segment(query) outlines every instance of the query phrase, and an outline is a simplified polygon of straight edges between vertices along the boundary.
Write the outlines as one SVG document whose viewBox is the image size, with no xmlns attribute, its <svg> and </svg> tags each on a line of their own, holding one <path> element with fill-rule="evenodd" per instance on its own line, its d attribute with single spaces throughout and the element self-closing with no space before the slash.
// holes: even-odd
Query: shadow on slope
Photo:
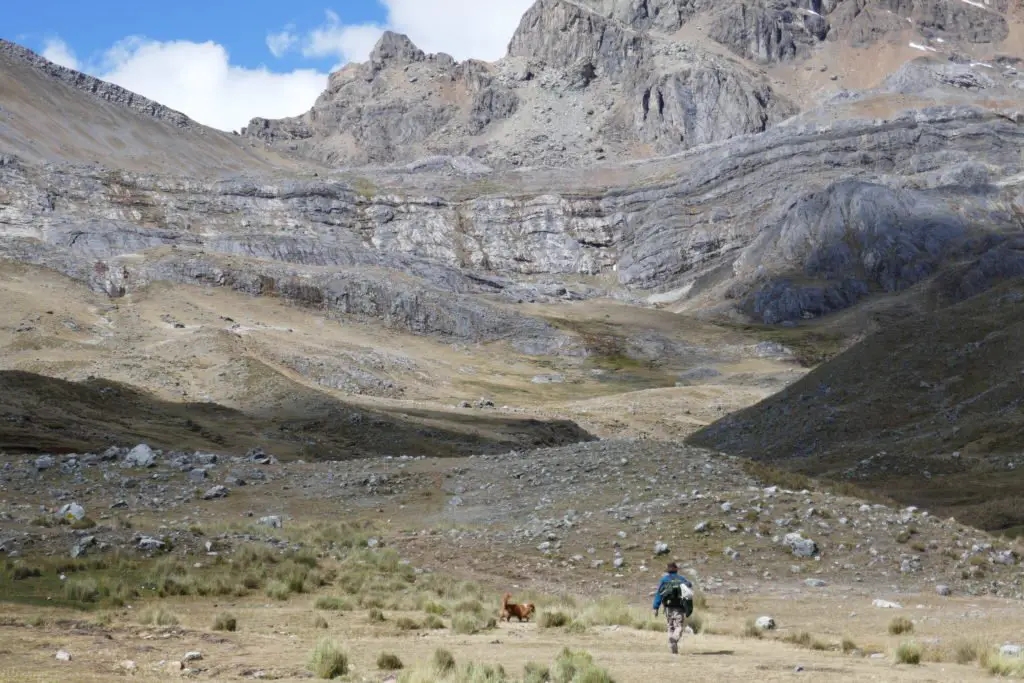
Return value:
<svg viewBox="0 0 1024 683">
<path fill-rule="evenodd" d="M 690 443 L 738 455 L 800 473 L 857 483 L 907 504 L 921 505 L 989 530 L 1008 530 L 1024 525 L 1024 367 L 1024 280 L 1018 278 L 953 306 L 906 319 L 878 331 L 775 396 L 717 422 L 689 437 Z"/>
<path fill-rule="evenodd" d="M 214 404 L 166 402 L 126 385 L 95 378 L 80 384 L 21 371 L 1 371 L 0 376 L 0 452 L 81 452 L 101 450 L 111 445 L 132 445 L 142 442 L 165 449 L 240 453 L 258 445 L 283 458 L 346 459 L 383 455 L 463 456 L 478 453 L 498 453 L 516 449 L 563 445 L 594 439 L 573 422 L 519 419 L 493 414 L 471 415 L 425 410 L 399 412 L 357 409 L 303 387 L 297 387 L 294 407 L 265 414 L 247 413 Z"/>
</svg>

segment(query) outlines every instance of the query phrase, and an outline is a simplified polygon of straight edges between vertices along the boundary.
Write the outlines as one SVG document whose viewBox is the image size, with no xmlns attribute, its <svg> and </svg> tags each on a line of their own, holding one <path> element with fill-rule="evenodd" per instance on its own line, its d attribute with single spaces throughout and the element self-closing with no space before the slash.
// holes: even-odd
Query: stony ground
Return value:
<svg viewBox="0 0 1024 683">
<path fill-rule="evenodd" d="M 457 459 L 385 458 L 339 463 L 282 462 L 257 450 L 241 458 L 205 453 L 161 453 L 143 446 L 82 455 L 10 457 L 0 473 L 0 542 L 6 557 L 0 588 L 10 600 L 2 623 L 4 663 L 47 680 L 74 671 L 76 680 L 108 680 L 123 660 L 134 661 L 139 679 L 187 675 L 203 678 L 305 678 L 309 651 L 325 633 L 343 645 L 352 658 L 351 680 L 383 680 L 374 663 L 380 651 L 397 652 L 407 664 L 427 660 L 437 646 L 451 650 L 459 660 L 501 664 L 516 677 L 527 660 L 551 662 L 563 646 L 586 649 L 619 681 L 642 680 L 669 667 L 699 667 L 715 680 L 799 680 L 972 680 L 988 676 L 976 663 L 957 665 L 957 653 L 968 641 L 983 651 L 1019 640 L 1024 592 L 1019 545 L 912 509 L 899 509 L 838 493 L 730 458 L 659 441 L 607 441 L 546 450 Z M 667 655 L 663 634 L 643 630 L 651 592 L 668 558 L 677 559 L 706 598 L 703 632 L 686 637 L 681 660 Z M 253 590 L 169 589 L 165 575 L 197 587 L 220 576 L 238 582 L 254 546 L 280 557 L 313 552 L 325 584 L 271 599 L 273 581 Z M 450 629 L 459 599 L 479 599 L 483 617 L 493 614 L 505 589 L 587 625 L 579 630 L 513 623 L 462 635 Z M 382 594 L 373 582 L 352 590 L 351 554 L 364 553 L 376 563 L 374 583 L 405 571 L 409 584 Z M 457 584 L 437 593 L 449 601 L 442 631 L 425 628 L 422 596 L 443 579 Z M 124 600 L 78 600 L 70 587 L 95 575 L 103 586 L 113 572 Z M 894 665 L 893 649 L 910 640 L 925 648 L 923 666 Z M 745 637 L 748 619 L 772 615 L 778 627 L 759 638 Z M 140 625 L 140 616 L 156 606 L 175 614 L 177 625 Z M 238 632 L 211 631 L 213 616 L 228 609 L 239 621 Z M 344 526 L 364 551 L 341 550 L 332 528 Z M 912 634 L 890 635 L 886 629 L 896 615 L 912 620 Z M 339 610 L 314 609 L 318 599 L 340 595 L 349 603 Z M 602 601 L 614 600 L 629 619 L 608 618 Z M 385 622 L 366 617 L 373 605 L 383 606 Z M 180 663 L 189 650 L 203 653 L 202 661 Z M 18 567 L 41 568 L 41 576 L 19 576 Z M 0 680 L 29 680 L 7 670 Z M 55 659 L 58 650 L 71 653 L 70 663 Z"/>
</svg>

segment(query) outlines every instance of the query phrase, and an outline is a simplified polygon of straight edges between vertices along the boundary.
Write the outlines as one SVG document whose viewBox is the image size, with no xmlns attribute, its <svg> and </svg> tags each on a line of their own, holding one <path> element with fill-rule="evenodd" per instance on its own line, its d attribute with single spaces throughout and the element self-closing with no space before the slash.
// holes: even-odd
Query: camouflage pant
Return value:
<svg viewBox="0 0 1024 683">
<path fill-rule="evenodd" d="M 666 607 L 665 612 L 667 621 L 669 642 L 672 653 L 677 653 L 678 643 L 683 634 L 685 617 L 685 613 L 682 608 Z"/>
</svg>

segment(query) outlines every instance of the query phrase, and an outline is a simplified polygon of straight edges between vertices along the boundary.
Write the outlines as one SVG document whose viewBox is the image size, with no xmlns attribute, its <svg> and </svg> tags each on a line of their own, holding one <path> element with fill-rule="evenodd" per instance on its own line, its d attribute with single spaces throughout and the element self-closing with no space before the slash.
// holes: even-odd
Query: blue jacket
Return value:
<svg viewBox="0 0 1024 683">
<path fill-rule="evenodd" d="M 653 607 L 654 610 L 659 610 L 662 602 L 661 591 L 662 587 L 666 584 L 670 577 L 677 575 L 681 579 L 683 584 L 692 589 L 692 583 L 685 577 L 674 572 L 665 575 L 660 582 L 654 598 Z"/>
</svg>

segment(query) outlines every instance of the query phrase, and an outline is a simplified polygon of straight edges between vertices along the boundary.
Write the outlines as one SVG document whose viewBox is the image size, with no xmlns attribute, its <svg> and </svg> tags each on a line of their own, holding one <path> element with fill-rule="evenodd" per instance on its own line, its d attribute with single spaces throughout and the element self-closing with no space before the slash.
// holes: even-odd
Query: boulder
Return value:
<svg viewBox="0 0 1024 683">
<path fill-rule="evenodd" d="M 34 462 L 34 466 L 37 471 L 44 471 L 50 469 L 56 465 L 56 461 L 52 456 L 44 455 L 37 458 Z"/>
<path fill-rule="evenodd" d="M 155 466 L 157 457 L 155 452 L 146 444 L 139 444 L 130 451 L 121 463 L 121 468 L 149 468 Z"/>
<path fill-rule="evenodd" d="M 283 524 L 282 516 L 266 516 L 262 517 L 258 520 L 258 524 L 262 526 L 267 526 L 273 528 L 282 528 Z"/>
<path fill-rule="evenodd" d="M 73 545 L 70 551 L 70 556 L 73 558 L 83 557 L 88 554 L 88 549 L 92 547 L 96 544 L 96 540 L 94 536 L 90 535 L 81 538 Z"/>
<path fill-rule="evenodd" d="M 202 653 L 198 651 L 189 651 L 183 657 L 182 661 L 186 663 L 196 661 L 202 661 L 203 657 Z"/>
<path fill-rule="evenodd" d="M 160 540 L 152 537 L 142 536 L 137 540 L 137 548 L 142 551 L 147 551 L 147 552 L 164 550 L 166 544 Z"/>
<path fill-rule="evenodd" d="M 756 628 L 763 631 L 768 630 L 776 630 L 776 621 L 771 616 L 762 616 L 756 619 L 755 624 Z"/>
<path fill-rule="evenodd" d="M 72 660 L 72 655 L 68 652 L 64 650 L 60 650 L 56 653 L 55 658 L 56 660 L 61 661 L 68 662 Z"/>
<path fill-rule="evenodd" d="M 654 547 L 654 554 L 657 556 L 667 555 L 670 551 L 668 544 L 661 542 L 657 542 Z"/>
<path fill-rule="evenodd" d="M 222 485 L 218 485 L 212 487 L 205 492 L 202 497 L 205 500 L 212 500 L 226 497 L 229 493 L 229 489 Z"/>
<path fill-rule="evenodd" d="M 60 517 L 69 522 L 82 521 L 86 516 L 86 510 L 80 505 L 78 503 L 72 502 L 61 507 L 59 511 Z"/>
<path fill-rule="evenodd" d="M 207 471 L 201 468 L 196 468 L 190 470 L 188 474 L 188 479 L 193 482 L 201 482 L 207 480 Z"/>
<path fill-rule="evenodd" d="M 952 589 L 947 585 L 943 585 L 941 584 L 936 586 L 936 593 L 941 596 L 947 597 L 952 595 Z"/>
<path fill-rule="evenodd" d="M 812 557 L 818 554 L 819 550 L 817 545 L 813 540 L 805 538 L 799 532 L 793 532 L 786 535 L 783 540 L 783 544 L 789 548 L 794 556 L 801 557 Z"/>
<path fill-rule="evenodd" d="M 1024 656 L 1024 646 L 1017 644 L 1004 644 L 1000 649 L 1000 654 L 1005 657 L 1015 657 L 1019 658 Z"/>
</svg>

